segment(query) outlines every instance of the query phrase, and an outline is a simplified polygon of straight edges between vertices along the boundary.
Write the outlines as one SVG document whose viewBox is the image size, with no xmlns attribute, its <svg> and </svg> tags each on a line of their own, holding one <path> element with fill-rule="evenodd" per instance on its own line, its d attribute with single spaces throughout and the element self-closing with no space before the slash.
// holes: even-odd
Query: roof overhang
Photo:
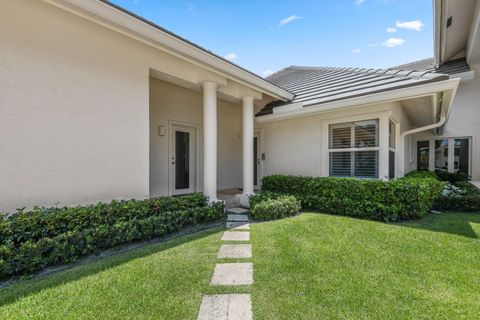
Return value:
<svg viewBox="0 0 480 320">
<path fill-rule="evenodd" d="M 404 88 L 375 94 L 336 101 L 330 103 L 326 103 L 306 106 L 302 103 L 293 103 L 274 108 L 273 113 L 261 116 L 257 116 L 255 120 L 260 123 L 270 122 L 295 118 L 350 108 L 357 108 L 381 103 L 385 103 L 428 96 L 435 98 L 441 97 L 437 109 L 437 114 L 444 113 L 448 120 L 452 102 L 457 90 L 460 79 L 456 78 Z"/>
<path fill-rule="evenodd" d="M 468 64 L 480 62 L 480 36 L 479 32 L 480 20 L 480 5 L 479 1 L 471 0 L 433 0 L 434 16 L 434 61 L 437 66 L 457 58 L 466 57 Z M 450 18 L 450 27 L 446 24 Z"/>
<path fill-rule="evenodd" d="M 247 70 L 236 65 L 213 53 L 202 48 L 197 45 L 170 32 L 122 8 L 104 0 L 42 0 L 55 6 L 99 24 L 110 29 L 164 51 L 202 67 L 211 72 L 216 73 L 226 78 L 239 83 L 244 86 L 284 101 L 293 99 L 293 94 L 271 83 Z"/>
</svg>

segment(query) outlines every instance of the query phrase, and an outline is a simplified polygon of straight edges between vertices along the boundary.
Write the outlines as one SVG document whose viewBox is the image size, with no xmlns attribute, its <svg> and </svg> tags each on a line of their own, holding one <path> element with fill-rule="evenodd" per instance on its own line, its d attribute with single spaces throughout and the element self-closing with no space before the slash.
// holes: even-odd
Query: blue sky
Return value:
<svg viewBox="0 0 480 320">
<path fill-rule="evenodd" d="M 433 56 L 432 0 L 314 0 L 310 1 L 294 0 L 256 0 L 221 1 L 203 0 L 182 1 L 134 0 L 114 0 L 113 2 L 197 44 L 231 60 L 235 63 L 263 76 L 290 65 L 353 67 L 385 68 Z"/>
</svg>

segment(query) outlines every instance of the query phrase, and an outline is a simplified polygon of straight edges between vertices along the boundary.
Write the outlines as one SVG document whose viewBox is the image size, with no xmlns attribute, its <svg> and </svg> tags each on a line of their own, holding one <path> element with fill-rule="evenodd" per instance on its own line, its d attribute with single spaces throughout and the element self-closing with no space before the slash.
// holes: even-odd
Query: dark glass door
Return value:
<svg viewBox="0 0 480 320">
<path fill-rule="evenodd" d="M 455 172 L 461 172 L 468 176 L 469 172 L 469 141 L 468 137 L 463 139 L 455 139 L 454 142 L 454 168 Z"/>
<path fill-rule="evenodd" d="M 175 190 L 184 189 L 188 189 L 190 186 L 190 175 L 189 171 L 190 165 L 190 132 L 176 131 L 175 134 Z"/>
<path fill-rule="evenodd" d="M 418 141 L 417 144 L 417 170 L 429 170 L 429 141 Z"/>
</svg>

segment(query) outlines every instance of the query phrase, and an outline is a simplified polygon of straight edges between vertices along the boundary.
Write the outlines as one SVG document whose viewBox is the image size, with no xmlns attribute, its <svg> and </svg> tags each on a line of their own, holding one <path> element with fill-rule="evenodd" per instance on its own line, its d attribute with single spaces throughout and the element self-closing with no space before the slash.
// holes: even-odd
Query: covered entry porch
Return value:
<svg viewBox="0 0 480 320">
<path fill-rule="evenodd" d="M 204 77 L 197 77 L 196 84 L 166 74 L 157 70 L 151 70 L 149 85 L 150 158 L 149 183 L 149 196 L 175 195 L 202 192 L 212 201 L 221 200 L 246 205 L 246 198 L 253 193 L 261 178 L 261 133 L 254 130 L 254 115 L 256 110 L 276 97 L 261 92 L 207 72 Z"/>
</svg>

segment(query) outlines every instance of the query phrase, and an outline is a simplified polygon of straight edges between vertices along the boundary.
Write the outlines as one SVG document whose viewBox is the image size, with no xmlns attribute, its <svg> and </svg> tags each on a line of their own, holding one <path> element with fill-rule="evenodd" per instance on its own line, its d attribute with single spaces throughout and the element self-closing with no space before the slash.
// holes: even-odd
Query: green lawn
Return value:
<svg viewBox="0 0 480 320">
<path fill-rule="evenodd" d="M 255 319 L 475 319 L 480 317 L 480 214 L 448 214 L 432 215 L 425 219 L 409 223 L 387 224 L 321 214 L 303 214 L 297 217 L 252 225 L 251 235 L 254 251 L 254 284 L 252 288 L 213 288 L 209 286 L 223 230 L 217 229 L 124 253 L 38 279 L 28 280 L 0 291 L 0 319 L 195 319 L 204 293 L 252 292 Z"/>
<path fill-rule="evenodd" d="M 253 307 L 257 319 L 480 319 L 480 218 L 480 214 L 448 214 L 432 215 L 420 221 L 398 224 L 386 224 L 343 217 L 318 214 L 304 214 L 293 218 L 253 225 L 252 232 L 255 284 L 253 290 Z"/>
<path fill-rule="evenodd" d="M 4 289 L 0 289 L 0 319 L 195 319 L 203 294 L 208 289 L 220 243 L 221 229 L 200 233 L 164 243 L 151 245 L 127 253 L 114 256 L 51 275 L 40 280 L 32 280 Z"/>
</svg>

